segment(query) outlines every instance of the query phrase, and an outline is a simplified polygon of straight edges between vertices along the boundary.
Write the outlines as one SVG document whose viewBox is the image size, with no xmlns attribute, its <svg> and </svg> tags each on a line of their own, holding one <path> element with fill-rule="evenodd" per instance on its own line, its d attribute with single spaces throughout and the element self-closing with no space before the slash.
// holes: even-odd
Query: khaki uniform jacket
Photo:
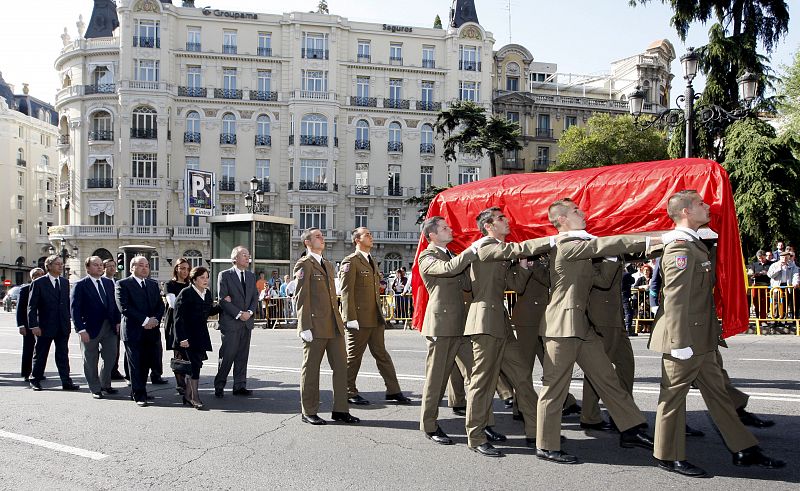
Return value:
<svg viewBox="0 0 800 491">
<path fill-rule="evenodd" d="M 721 327 L 716 316 L 712 293 L 714 284 L 714 254 L 700 240 L 677 240 L 665 246 L 659 273 L 663 275 L 660 307 L 655 318 L 649 345 L 651 350 L 663 353 L 670 353 L 672 349 L 691 347 L 695 355 L 707 353 L 716 350 L 721 332 Z"/>
<path fill-rule="evenodd" d="M 371 265 L 360 252 L 356 251 L 345 257 L 340 265 L 339 274 L 341 294 L 342 316 L 345 323 L 349 321 L 357 320 L 360 328 L 385 326 L 385 320 L 381 309 L 380 288 L 380 278 L 377 265 Z"/>
<path fill-rule="evenodd" d="M 620 258 L 616 261 L 604 261 L 593 264 L 594 272 L 595 272 L 593 286 L 590 292 L 587 308 L 587 313 L 590 323 L 594 326 L 600 328 L 606 327 L 624 329 L 624 322 L 622 310 L 621 282 L 624 269 L 624 262 Z"/>
<path fill-rule="evenodd" d="M 466 310 L 462 292 L 471 290 L 471 281 L 465 271 L 477 257 L 470 247 L 452 259 L 432 243 L 427 248 L 421 253 L 418 260 L 420 276 L 428 293 L 429 297 L 425 312 L 422 330 L 422 335 L 431 337 L 446 336 L 463 336 Z"/>
<path fill-rule="evenodd" d="M 472 264 L 470 275 L 472 283 L 473 301 L 469 307 L 464 335 L 487 334 L 497 338 L 504 339 L 511 334 L 511 327 L 504 303 L 504 292 L 507 287 L 514 290 L 523 288 L 531 273 L 519 267 L 510 268 L 512 259 L 537 255 L 546 252 L 550 249 L 550 237 L 539 239 L 533 239 L 520 243 L 502 243 L 493 238 L 487 239 L 478 250 L 478 260 Z"/>
<path fill-rule="evenodd" d="M 329 260 L 323 258 L 323 264 L 318 263 L 312 256 L 306 255 L 296 262 L 294 269 L 294 277 L 297 282 L 294 298 L 296 305 L 299 331 L 311 330 L 314 339 L 331 339 L 336 337 L 336 331 L 344 337 L 344 327 L 338 310 L 333 267 Z"/>
<path fill-rule="evenodd" d="M 517 290 L 518 296 L 512 312 L 511 321 L 514 326 L 518 327 L 534 327 L 538 329 L 543 318 L 550 297 L 549 292 L 550 279 L 548 268 L 539 261 L 535 261 L 529 264 L 530 277 L 522 290 Z"/>
<path fill-rule="evenodd" d="M 591 258 L 620 255 L 624 253 L 644 252 L 646 245 L 645 237 L 614 236 L 588 239 L 564 236 L 558 238 L 554 250 L 550 255 L 551 300 L 547 308 L 540 333 L 544 337 L 577 337 L 585 340 L 590 328 L 586 312 L 593 283 L 594 271 Z"/>
</svg>

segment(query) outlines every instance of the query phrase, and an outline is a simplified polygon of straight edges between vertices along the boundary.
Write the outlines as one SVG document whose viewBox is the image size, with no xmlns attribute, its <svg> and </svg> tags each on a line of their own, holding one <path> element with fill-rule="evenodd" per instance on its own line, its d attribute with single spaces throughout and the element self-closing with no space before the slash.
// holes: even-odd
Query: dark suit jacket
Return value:
<svg viewBox="0 0 800 491">
<path fill-rule="evenodd" d="M 142 325 L 147 317 L 156 318 L 160 323 L 165 311 L 164 303 L 161 298 L 158 283 L 151 279 L 146 279 L 146 290 L 142 289 L 135 277 L 132 275 L 127 278 L 116 282 L 115 295 L 117 306 L 122 316 L 120 333 L 123 341 L 130 342 L 138 342 L 145 336 L 160 339 L 159 328 L 145 330 Z"/>
<path fill-rule="evenodd" d="M 27 328 L 29 323 L 28 322 L 28 315 L 27 310 L 28 302 L 30 291 L 30 284 L 26 284 L 21 287 L 19 292 L 19 296 L 17 305 L 16 316 L 17 326 L 19 327 L 23 326 Z"/>
<path fill-rule="evenodd" d="M 221 330 L 243 326 L 251 330 L 254 326 L 254 315 L 246 322 L 235 319 L 240 311 L 250 311 L 254 313 L 257 311 L 258 297 L 255 275 L 249 271 L 245 271 L 245 282 L 246 290 L 243 291 L 240 278 L 236 271 L 236 267 L 218 273 L 218 288 L 219 304 L 222 309 L 219 322 Z M 227 296 L 231 296 L 231 303 L 223 300 Z"/>
<path fill-rule="evenodd" d="M 86 330 L 92 340 L 99 334 L 104 321 L 108 320 L 112 327 L 121 322 L 121 316 L 113 296 L 114 282 L 106 278 L 100 278 L 106 296 L 102 300 L 92 277 L 88 275 L 75 284 L 71 297 L 71 309 L 75 332 Z"/>
<path fill-rule="evenodd" d="M 183 289 L 176 298 L 175 309 L 175 348 L 179 348 L 180 341 L 188 340 L 190 349 L 196 351 L 212 351 L 211 342 L 207 324 L 209 316 L 221 313 L 220 305 L 213 305 L 213 298 L 210 290 L 206 290 L 205 296 L 202 300 L 192 286 Z"/>
<path fill-rule="evenodd" d="M 58 295 L 50 279 L 50 275 L 45 275 L 33 281 L 31 285 L 27 308 L 28 316 L 28 327 L 31 329 L 39 327 L 42 331 L 42 335 L 48 337 L 55 337 L 57 333 L 68 334 L 70 329 L 69 294 L 70 289 L 68 281 L 62 277 L 58 278 L 60 289 Z"/>
</svg>

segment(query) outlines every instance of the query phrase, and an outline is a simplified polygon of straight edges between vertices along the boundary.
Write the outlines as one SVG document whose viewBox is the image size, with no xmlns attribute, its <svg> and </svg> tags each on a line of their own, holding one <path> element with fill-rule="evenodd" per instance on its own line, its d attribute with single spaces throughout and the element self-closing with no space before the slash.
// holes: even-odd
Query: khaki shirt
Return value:
<svg viewBox="0 0 800 491">
<path fill-rule="evenodd" d="M 464 324 L 466 316 L 466 309 L 462 292 L 471 290 L 471 282 L 466 270 L 477 257 L 470 247 L 457 256 L 451 258 L 444 252 L 431 243 L 420 255 L 418 259 L 420 276 L 428 293 L 429 297 L 426 307 L 422 330 L 423 336 L 462 336 L 464 332 Z"/>
<path fill-rule="evenodd" d="M 621 283 L 624 269 L 624 262 L 619 257 L 616 262 L 603 260 L 593 264 L 594 274 L 593 285 L 591 289 L 587 306 L 587 313 L 590 323 L 598 330 L 605 328 L 625 330 L 622 309 Z"/>
<path fill-rule="evenodd" d="M 344 327 L 338 310 L 333 267 L 329 261 L 323 258 L 323 265 L 308 254 L 296 262 L 294 269 L 294 277 L 297 283 L 294 298 L 296 305 L 299 331 L 311 330 L 313 337 L 321 339 L 331 339 L 335 337 L 337 332 L 344 337 Z"/>
<path fill-rule="evenodd" d="M 385 325 L 385 320 L 382 313 L 380 295 L 380 278 L 376 264 L 371 264 L 360 252 L 356 251 L 343 259 L 339 270 L 342 310 L 342 316 L 345 322 L 357 320 L 360 327 L 376 327 Z"/>
<path fill-rule="evenodd" d="M 531 274 L 523 288 L 515 291 L 518 293 L 517 300 L 512 311 L 511 321 L 514 326 L 518 328 L 531 327 L 538 329 L 542 321 L 550 297 L 549 290 L 550 281 L 548 268 L 544 264 L 539 261 L 529 262 L 529 270 Z"/>
</svg>

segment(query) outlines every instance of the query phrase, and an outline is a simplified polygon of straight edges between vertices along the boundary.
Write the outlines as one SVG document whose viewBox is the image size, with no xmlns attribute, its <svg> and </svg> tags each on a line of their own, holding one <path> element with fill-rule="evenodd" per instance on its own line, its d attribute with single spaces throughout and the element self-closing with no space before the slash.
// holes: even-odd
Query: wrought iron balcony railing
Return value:
<svg viewBox="0 0 800 491">
<path fill-rule="evenodd" d="M 422 62 L 422 67 L 425 68 L 435 68 L 436 64 L 435 65 L 435 60 L 431 59 L 423 59 Z"/>
<path fill-rule="evenodd" d="M 409 109 L 409 101 L 405 99 L 384 99 L 384 108 L 403 109 Z"/>
<path fill-rule="evenodd" d="M 356 139 L 355 142 L 354 148 L 357 150 L 370 150 L 370 140 L 360 140 Z"/>
<path fill-rule="evenodd" d="M 130 137 L 138 139 L 157 139 L 157 128 L 138 128 L 132 127 L 130 130 Z"/>
<path fill-rule="evenodd" d="M 133 36 L 133 46 L 143 48 L 160 48 L 160 38 L 156 37 L 149 36 L 145 37 L 137 36 Z"/>
<path fill-rule="evenodd" d="M 403 152 L 403 143 L 399 141 L 389 141 L 387 144 L 387 148 L 389 152 Z"/>
<path fill-rule="evenodd" d="M 201 143 L 201 133 L 199 132 L 188 132 L 188 131 L 184 133 L 184 143 Z"/>
<path fill-rule="evenodd" d="M 421 143 L 420 146 L 420 153 L 423 154 L 434 154 L 435 152 L 435 144 L 433 143 Z"/>
<path fill-rule="evenodd" d="M 278 101 L 278 95 L 277 91 L 270 91 L 250 90 L 249 95 L 250 100 L 269 101 Z"/>
<path fill-rule="evenodd" d="M 235 145 L 237 142 L 237 135 L 232 133 L 222 133 L 220 134 L 219 143 L 222 144 L 226 144 Z"/>
<path fill-rule="evenodd" d="M 222 191 L 236 191 L 236 181 L 232 179 L 223 179 L 219 181 L 219 190 Z"/>
<path fill-rule="evenodd" d="M 319 146 L 328 146 L 328 136 L 321 136 L 301 135 L 300 140 L 300 145 Z"/>
<path fill-rule="evenodd" d="M 302 58 L 311 59 L 329 59 L 329 52 L 327 49 L 309 48 L 302 48 L 301 53 Z"/>
<path fill-rule="evenodd" d="M 113 178 L 87 178 L 87 189 L 108 189 L 113 188 Z"/>
<path fill-rule="evenodd" d="M 222 48 L 224 54 L 237 54 L 237 46 L 235 45 L 226 45 L 224 44 Z"/>
<path fill-rule="evenodd" d="M 466 71 L 476 71 L 481 72 L 481 61 L 461 60 L 459 62 L 459 69 Z"/>
<path fill-rule="evenodd" d="M 377 98 L 371 97 L 362 97 L 354 96 L 350 98 L 351 105 L 355 106 L 368 107 L 377 107 Z"/>
<path fill-rule="evenodd" d="M 114 137 L 114 133 L 113 130 L 96 130 L 88 132 L 88 141 L 113 141 Z"/>
<path fill-rule="evenodd" d="M 86 95 L 99 94 L 110 94 L 116 92 L 116 85 L 112 83 L 110 84 L 102 84 L 84 85 L 84 92 Z"/>
<path fill-rule="evenodd" d="M 272 56 L 272 51 L 271 47 L 258 47 L 257 50 L 257 55 L 259 56 L 263 56 L 268 57 Z"/>
<path fill-rule="evenodd" d="M 196 52 L 200 52 L 201 50 L 201 43 L 186 42 L 186 49 L 187 51 Z"/>
<path fill-rule="evenodd" d="M 299 183 L 299 189 L 304 190 L 327 191 L 328 189 L 328 184 L 323 182 L 307 181 L 302 181 L 302 179 Z"/>
<path fill-rule="evenodd" d="M 238 89 L 222 89 L 216 88 L 218 89 L 214 89 L 214 97 L 224 99 L 242 99 L 243 95 L 242 90 Z"/>
<path fill-rule="evenodd" d="M 271 146 L 271 135 L 256 135 L 255 138 L 255 145 L 258 146 Z"/>
<path fill-rule="evenodd" d="M 357 62 L 362 63 L 370 63 L 371 61 L 371 55 L 369 54 L 358 54 L 357 57 Z"/>
<path fill-rule="evenodd" d="M 416 109 L 422 111 L 441 111 L 441 102 L 423 101 L 416 101 Z"/>
<path fill-rule="evenodd" d="M 187 97 L 200 97 L 204 98 L 207 97 L 207 88 L 203 87 L 188 87 L 178 86 L 178 96 Z"/>
</svg>

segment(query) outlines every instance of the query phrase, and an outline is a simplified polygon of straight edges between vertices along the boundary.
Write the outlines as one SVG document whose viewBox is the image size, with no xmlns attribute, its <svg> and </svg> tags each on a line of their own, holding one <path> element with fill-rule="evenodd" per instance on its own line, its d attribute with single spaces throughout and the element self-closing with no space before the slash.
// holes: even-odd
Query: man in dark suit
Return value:
<svg viewBox="0 0 800 491">
<path fill-rule="evenodd" d="M 214 381 L 215 397 L 222 398 L 227 379 L 232 367 L 234 372 L 233 395 L 248 396 L 253 392 L 246 388 L 247 364 L 249 356 L 251 333 L 254 326 L 254 315 L 258 302 L 258 294 L 255 275 L 249 269 L 250 255 L 248 249 L 242 246 L 236 246 L 231 253 L 232 268 L 218 273 L 218 289 L 219 303 L 222 309 L 219 319 L 219 328 L 221 335 L 221 345 L 219 353 L 218 371 Z"/>
<path fill-rule="evenodd" d="M 91 256 L 85 260 L 87 275 L 76 283 L 71 295 L 71 311 L 75 329 L 81 339 L 81 348 L 84 365 L 84 374 L 94 399 L 103 399 L 103 393 L 114 394 L 118 390 L 111 388 L 111 373 L 116 356 L 118 338 L 121 316 L 113 297 L 114 283 L 103 276 L 104 269 L 101 257 Z M 98 361 L 102 356 L 102 369 L 98 375 Z"/>
<path fill-rule="evenodd" d="M 110 258 L 103 261 L 104 269 L 104 276 L 115 284 L 116 282 L 115 276 L 117 271 L 117 265 L 116 260 Z M 111 381 L 118 381 L 125 380 L 125 377 L 120 373 L 119 368 L 120 343 L 120 336 L 117 336 L 117 352 L 111 375 Z"/>
<path fill-rule="evenodd" d="M 68 354 L 68 341 L 70 333 L 69 284 L 66 278 L 61 277 L 64 263 L 60 256 L 52 255 L 45 260 L 45 267 L 49 273 L 32 282 L 27 307 L 29 328 L 36 339 L 34 351 L 33 368 L 30 380 L 30 387 L 36 391 L 42 390 L 41 383 L 51 343 L 55 345 L 55 360 L 64 390 L 79 390 L 78 386 L 71 381 Z"/>
<path fill-rule="evenodd" d="M 130 264 L 131 276 L 118 282 L 115 289 L 115 297 L 118 308 L 122 316 L 121 323 L 121 336 L 124 343 L 129 367 L 131 386 L 131 397 L 141 408 L 147 405 L 146 382 L 148 373 L 157 362 L 161 352 L 160 344 L 161 340 L 159 325 L 165 311 L 164 303 L 161 299 L 158 283 L 154 280 L 148 278 L 150 271 L 149 261 L 144 257 L 138 256 L 132 259 Z"/>
<path fill-rule="evenodd" d="M 24 377 L 25 382 L 29 382 L 29 377 L 32 371 L 32 364 L 35 342 L 35 337 L 28 327 L 28 321 L 27 308 L 30 291 L 30 284 L 20 287 L 19 297 L 17 305 L 16 317 L 19 331 L 23 338 L 23 344 L 21 370 L 21 377 Z M 45 274 L 44 270 L 40 268 L 35 268 L 30 271 L 31 282 Z"/>
</svg>

